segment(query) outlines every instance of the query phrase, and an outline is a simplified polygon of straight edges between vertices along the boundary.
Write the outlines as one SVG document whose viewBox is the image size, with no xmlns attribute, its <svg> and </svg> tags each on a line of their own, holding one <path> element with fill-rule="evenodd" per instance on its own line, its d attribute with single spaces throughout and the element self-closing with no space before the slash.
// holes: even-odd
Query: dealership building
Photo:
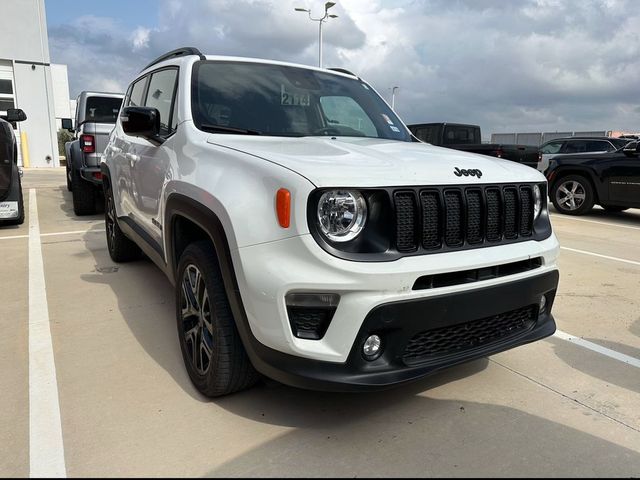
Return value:
<svg viewBox="0 0 640 480">
<path fill-rule="evenodd" d="M 60 165 L 57 141 L 57 131 L 63 118 L 71 118 L 67 69 L 66 65 L 51 65 L 50 60 L 44 0 L 2 0 L 2 15 L 0 15 L 0 114 L 5 114 L 8 108 L 21 108 L 27 115 L 27 120 L 16 125 L 16 137 L 20 143 L 19 154 L 21 164 L 32 167 L 56 167 Z"/>
</svg>

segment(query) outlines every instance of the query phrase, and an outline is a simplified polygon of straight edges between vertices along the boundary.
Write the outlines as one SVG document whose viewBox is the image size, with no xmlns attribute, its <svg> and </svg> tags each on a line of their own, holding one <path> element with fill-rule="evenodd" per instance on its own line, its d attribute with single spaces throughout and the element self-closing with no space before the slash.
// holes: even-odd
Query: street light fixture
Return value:
<svg viewBox="0 0 640 480">
<path fill-rule="evenodd" d="M 394 86 L 392 89 L 392 106 L 391 104 L 392 110 L 394 110 L 395 98 L 395 91 L 400 88 L 398 86 Z"/>
<path fill-rule="evenodd" d="M 295 11 L 308 13 L 309 17 L 312 21 L 316 21 L 319 22 L 319 59 L 318 64 L 319 68 L 322 68 L 322 24 L 327 21 L 328 18 L 338 18 L 338 15 L 330 14 L 327 11 L 337 4 L 329 1 L 325 3 L 325 11 L 324 15 L 320 18 L 313 18 L 311 14 L 311 10 L 302 8 L 294 8 Z"/>
</svg>

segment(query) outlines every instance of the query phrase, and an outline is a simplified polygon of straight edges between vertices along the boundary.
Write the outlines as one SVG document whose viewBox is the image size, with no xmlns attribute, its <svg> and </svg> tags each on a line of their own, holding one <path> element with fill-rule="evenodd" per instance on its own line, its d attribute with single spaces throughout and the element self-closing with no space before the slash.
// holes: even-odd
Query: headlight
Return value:
<svg viewBox="0 0 640 480">
<path fill-rule="evenodd" d="M 367 217 L 367 209 L 366 202 L 363 196 L 360 192 L 352 190 L 331 190 L 322 194 L 319 200 L 317 210 L 317 219 L 322 233 L 330 240 L 336 242 L 344 242 L 352 240 L 360 234 L 365 225 Z"/>
<path fill-rule="evenodd" d="M 534 221 L 538 218 L 542 210 L 543 202 L 541 191 L 539 185 L 534 185 L 533 189 L 534 203 Z"/>
</svg>

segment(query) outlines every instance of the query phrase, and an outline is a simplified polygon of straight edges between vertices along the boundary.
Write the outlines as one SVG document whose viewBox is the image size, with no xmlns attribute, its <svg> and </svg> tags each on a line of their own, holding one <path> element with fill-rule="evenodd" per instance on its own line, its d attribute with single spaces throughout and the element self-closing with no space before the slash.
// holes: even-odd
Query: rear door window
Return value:
<svg viewBox="0 0 640 480">
<path fill-rule="evenodd" d="M 602 152 L 611 151 L 612 147 L 610 143 L 606 141 L 588 141 L 586 146 L 587 152 Z"/>
<path fill-rule="evenodd" d="M 481 143 L 479 136 L 477 133 L 477 129 L 472 127 L 454 126 L 446 126 L 444 132 L 444 144 L 476 144 Z"/>
</svg>

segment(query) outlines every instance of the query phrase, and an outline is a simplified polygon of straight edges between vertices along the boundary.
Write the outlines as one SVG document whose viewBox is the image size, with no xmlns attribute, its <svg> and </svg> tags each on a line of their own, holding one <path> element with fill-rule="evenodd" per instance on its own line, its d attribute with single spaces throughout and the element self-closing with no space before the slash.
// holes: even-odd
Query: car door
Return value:
<svg viewBox="0 0 640 480">
<path fill-rule="evenodd" d="M 135 221 L 156 244 L 152 246 L 158 250 L 162 244 L 160 199 L 165 182 L 171 178 L 170 167 L 172 137 L 177 125 L 176 97 L 178 77 L 178 67 L 170 67 L 157 70 L 150 75 L 144 106 L 158 109 L 160 116 L 160 130 L 159 135 L 166 141 L 160 145 L 138 136 L 131 144 L 129 152 L 129 160 L 132 167 L 132 186 L 135 205 L 133 215 Z"/>
<path fill-rule="evenodd" d="M 123 131 L 119 121 L 115 131 L 112 135 L 114 140 L 109 144 L 109 151 L 105 151 L 105 155 L 110 155 L 113 159 L 112 163 L 115 169 L 112 173 L 112 178 L 118 179 L 117 184 L 112 185 L 112 190 L 117 197 L 115 202 L 119 207 L 119 215 L 130 217 L 135 209 L 135 202 L 133 192 L 133 163 L 131 162 L 130 151 L 132 147 L 132 143 L 136 142 L 136 137 L 128 135 Z M 123 106 L 142 106 L 144 102 L 144 98 L 148 80 L 148 76 L 144 76 L 133 83 L 130 87 L 125 97 Z"/>
<path fill-rule="evenodd" d="M 615 159 L 608 161 L 608 165 L 603 170 L 609 189 L 609 200 L 612 204 L 630 207 L 640 207 L 640 155 L 637 153 L 617 153 Z"/>
</svg>

